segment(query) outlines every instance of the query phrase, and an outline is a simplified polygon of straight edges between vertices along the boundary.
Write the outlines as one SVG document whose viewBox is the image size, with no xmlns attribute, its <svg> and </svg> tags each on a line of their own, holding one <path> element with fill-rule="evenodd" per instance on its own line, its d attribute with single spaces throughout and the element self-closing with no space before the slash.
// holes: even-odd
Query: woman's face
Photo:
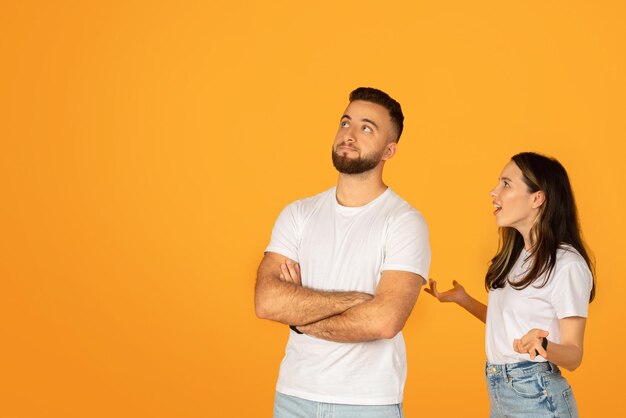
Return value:
<svg viewBox="0 0 626 418">
<path fill-rule="evenodd" d="M 530 193 L 528 187 L 524 181 L 522 172 L 514 162 L 510 161 L 504 168 L 500 176 L 498 184 L 490 193 L 495 209 L 494 214 L 496 218 L 496 222 L 499 227 L 511 227 L 517 229 L 526 239 L 533 224 L 539 212 L 539 208 L 543 202 L 543 197 L 539 195 L 541 192 Z"/>
</svg>

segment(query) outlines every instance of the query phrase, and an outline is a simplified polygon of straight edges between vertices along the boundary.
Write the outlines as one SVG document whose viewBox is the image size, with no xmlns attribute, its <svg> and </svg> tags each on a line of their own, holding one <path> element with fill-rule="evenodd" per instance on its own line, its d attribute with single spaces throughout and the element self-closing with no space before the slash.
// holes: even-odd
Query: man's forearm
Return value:
<svg viewBox="0 0 626 418">
<path fill-rule="evenodd" d="M 318 321 L 343 312 L 372 298 L 370 294 L 358 292 L 320 291 L 275 279 L 266 279 L 261 283 L 257 282 L 255 300 L 257 316 L 290 325 L 303 325 Z"/>
<path fill-rule="evenodd" d="M 402 330 L 418 297 L 420 289 L 424 281 L 420 276 L 413 273 L 398 271 L 384 271 L 377 287 L 375 298 L 353 307 L 340 314 L 297 328 L 302 332 L 315 337 L 337 342 L 362 342 L 392 338 Z"/>
<path fill-rule="evenodd" d="M 351 343 L 371 341 L 386 338 L 393 338 L 402 328 L 404 324 L 404 320 L 397 320 L 393 313 L 385 312 L 379 307 L 375 301 L 368 301 L 345 311 L 343 313 L 326 318 L 310 324 L 297 327 L 301 332 L 314 337 L 336 342 Z"/>
</svg>

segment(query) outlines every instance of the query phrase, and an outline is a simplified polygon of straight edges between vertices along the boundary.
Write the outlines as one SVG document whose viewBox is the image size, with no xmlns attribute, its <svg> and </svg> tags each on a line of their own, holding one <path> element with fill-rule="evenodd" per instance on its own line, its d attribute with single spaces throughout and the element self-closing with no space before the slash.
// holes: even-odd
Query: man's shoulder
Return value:
<svg viewBox="0 0 626 418">
<path fill-rule="evenodd" d="M 395 217 L 406 216 L 415 218 L 423 220 L 423 216 L 416 208 L 403 198 L 394 191 L 390 189 L 389 198 L 389 203 L 392 211 Z"/>
<path fill-rule="evenodd" d="M 331 188 L 312 196 L 301 198 L 290 203 L 285 207 L 294 210 L 301 213 L 306 213 L 311 211 L 315 208 L 322 204 L 326 203 L 335 196 L 335 187 Z"/>
</svg>

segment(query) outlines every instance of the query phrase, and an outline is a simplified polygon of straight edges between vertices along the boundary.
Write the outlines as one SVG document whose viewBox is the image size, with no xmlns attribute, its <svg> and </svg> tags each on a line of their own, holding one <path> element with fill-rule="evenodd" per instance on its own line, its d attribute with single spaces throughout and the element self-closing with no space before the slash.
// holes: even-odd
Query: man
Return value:
<svg viewBox="0 0 626 418">
<path fill-rule="evenodd" d="M 337 186 L 315 196 L 294 202 L 283 210 L 276 221 L 269 246 L 259 267 L 255 293 L 256 314 L 259 318 L 273 320 L 291 326 L 286 352 L 280 368 L 274 410 L 274 418 L 292 417 L 345 416 L 373 417 L 402 416 L 401 405 L 406 374 L 406 352 L 401 332 L 428 274 L 430 255 L 427 227 L 421 215 L 383 183 L 382 174 L 385 162 L 395 155 L 404 120 L 400 104 L 380 90 L 360 87 L 350 94 L 350 102 L 341 119 L 332 150 L 333 163 L 339 174 Z"/>
</svg>

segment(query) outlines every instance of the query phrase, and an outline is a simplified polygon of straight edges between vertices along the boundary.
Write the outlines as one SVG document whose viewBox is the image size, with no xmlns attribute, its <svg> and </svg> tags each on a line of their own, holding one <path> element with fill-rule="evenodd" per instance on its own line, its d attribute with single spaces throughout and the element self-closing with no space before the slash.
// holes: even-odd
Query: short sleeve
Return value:
<svg viewBox="0 0 626 418">
<path fill-rule="evenodd" d="M 554 283 L 554 287 L 551 293 L 551 301 L 554 307 L 558 319 L 572 316 L 587 317 L 589 300 L 593 280 L 592 275 L 586 263 L 582 262 L 575 262 L 567 265 L 553 277 Z"/>
<path fill-rule="evenodd" d="M 298 241 L 299 231 L 297 215 L 297 201 L 285 207 L 277 218 L 272 231 L 270 242 L 264 252 L 274 252 L 285 256 L 297 262 L 298 262 Z"/>
<path fill-rule="evenodd" d="M 431 253 L 429 241 L 428 229 L 425 221 L 419 212 L 415 211 L 411 211 L 402 215 L 391 222 L 388 231 L 385 248 L 385 257 L 381 271 L 390 270 L 407 271 L 417 274 L 426 279 L 428 276 L 431 258 Z"/>
</svg>

